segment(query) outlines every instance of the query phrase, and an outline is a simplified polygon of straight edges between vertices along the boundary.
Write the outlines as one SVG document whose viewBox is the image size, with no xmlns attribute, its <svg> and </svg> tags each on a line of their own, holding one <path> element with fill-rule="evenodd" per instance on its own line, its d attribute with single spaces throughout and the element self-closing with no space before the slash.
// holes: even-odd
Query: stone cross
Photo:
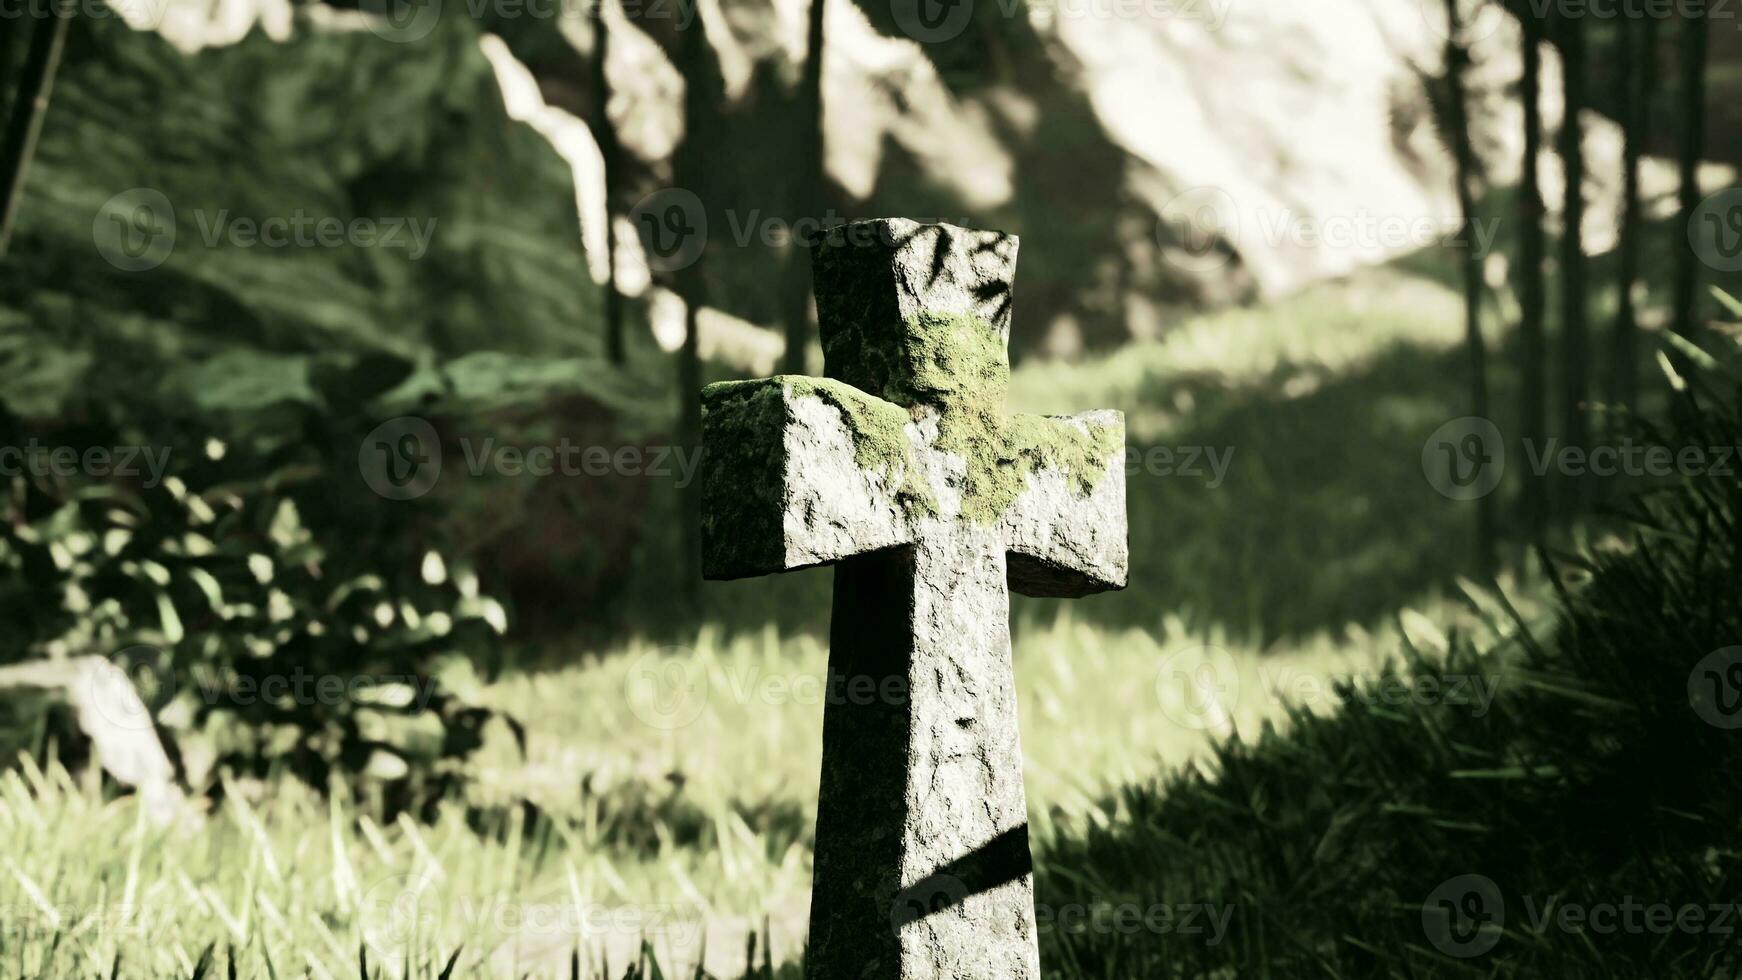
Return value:
<svg viewBox="0 0 1742 980">
<path fill-rule="evenodd" d="M 890 219 L 837 226 L 819 243 L 812 260 L 827 379 L 792 376 L 711 385 L 704 389 L 702 516 L 704 574 L 733 579 L 834 563 L 834 598 L 807 968 L 812 980 L 947 978 L 1026 980 L 1040 975 L 1008 619 L 1008 589 L 1036 596 L 1077 596 L 1125 586 L 1127 574 L 1123 417 L 1109 410 L 1057 418 L 1005 413 L 1011 290 L 1018 241 L 1013 235 Z"/>
</svg>

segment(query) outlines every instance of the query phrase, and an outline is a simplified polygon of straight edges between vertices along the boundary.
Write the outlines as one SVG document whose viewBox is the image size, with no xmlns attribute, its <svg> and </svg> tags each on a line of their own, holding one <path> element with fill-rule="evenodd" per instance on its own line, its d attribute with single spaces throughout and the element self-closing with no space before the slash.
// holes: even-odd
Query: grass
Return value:
<svg viewBox="0 0 1742 980">
<path fill-rule="evenodd" d="M 1122 790 L 1127 819 L 1060 842 L 1041 871 L 1037 894 L 1058 903 L 1145 902 L 1230 910 L 1230 927 L 1212 937 L 1152 931 L 1133 935 L 1089 931 L 1055 936 L 1050 952 L 1067 975 L 1137 978 L 1240 974 L 1252 963 L 1277 976 L 1732 977 L 1742 960 L 1734 935 L 1740 862 L 1732 831 L 1742 817 L 1742 767 L 1735 762 L 1737 620 L 1734 596 L 1742 578 L 1742 481 L 1733 476 L 1692 478 L 1634 505 L 1627 537 L 1558 566 L 1554 616 L 1535 621 L 1492 607 L 1493 629 L 1511 632 L 1504 643 L 1452 642 L 1449 656 L 1409 660 L 1406 707 L 1361 695 L 1381 682 L 1357 684 L 1344 710 L 1329 716 L 1296 715 L 1289 734 L 1221 745 L 1208 769 L 1170 775 Z M 1730 406 L 1697 411 L 1684 403 L 1673 431 L 1645 436 L 1666 445 L 1734 445 L 1742 438 L 1742 417 Z M 1445 696 L 1457 679 L 1486 678 L 1497 695 L 1481 707 Z"/>
<path fill-rule="evenodd" d="M 634 643 L 562 670 L 513 675 L 487 688 L 485 696 L 528 722 L 526 759 L 505 732 L 496 732 L 467 798 L 448 801 L 431 820 L 387 819 L 381 801 L 339 785 L 329 801 L 286 780 L 266 785 L 227 784 L 216 808 L 173 827 L 153 827 L 133 804 L 51 762 L 40 769 L 27 758 L 0 778 L 0 908 L 7 911 L 0 962 L 29 977 L 102 974 L 119 954 L 127 976 L 189 976 L 207 947 L 235 951 L 243 973 L 337 978 L 355 974 L 359 945 L 386 976 L 426 976 L 459 949 L 458 976 L 566 976 L 573 951 L 621 971 L 645 942 L 674 975 L 704 961 L 714 976 L 736 976 L 753 932 L 760 949 L 772 933 L 772 963 L 792 963 L 800 954 L 806 912 L 822 711 L 809 685 L 822 677 L 826 651 L 812 638 L 704 632 L 683 648 Z M 1404 647 L 1396 630 L 1313 639 L 1263 659 L 1217 636 L 1190 635 L 1176 619 L 1155 631 L 1115 630 L 1063 617 L 1018 624 L 1016 647 L 1031 816 L 1040 852 L 1076 834 L 1128 820 L 1115 789 L 1207 755 L 1213 737 L 1285 720 L 1284 697 L 1307 695 L 1309 709 L 1330 711 L 1335 694 L 1301 679 L 1371 670 Z M 1208 702 L 1177 683 L 1178 672 L 1207 658 L 1233 679 Z"/>
</svg>

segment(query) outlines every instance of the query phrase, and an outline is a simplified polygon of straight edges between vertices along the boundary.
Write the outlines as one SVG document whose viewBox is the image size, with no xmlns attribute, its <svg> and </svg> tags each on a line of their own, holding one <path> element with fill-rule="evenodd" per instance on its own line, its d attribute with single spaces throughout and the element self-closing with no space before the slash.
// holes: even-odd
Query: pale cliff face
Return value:
<svg viewBox="0 0 1742 980">
<path fill-rule="evenodd" d="M 828 4 L 824 91 L 825 167 L 831 187 L 822 222 L 888 214 L 1018 231 L 1035 243 L 1025 258 L 1020 350 L 1062 352 L 1164 332 L 1184 309 L 1254 295 L 1270 296 L 1433 245 L 1457 229 L 1448 162 L 1436 136 L 1418 72 L 1437 73 L 1444 39 L 1439 0 L 959 0 L 926 22 L 886 0 L 822 0 Z M 624 152 L 615 219 L 619 287 L 649 301 L 655 336 L 675 344 L 681 314 L 645 261 L 630 212 L 637 199 L 671 183 L 671 155 L 682 142 L 683 79 L 656 36 L 627 15 L 667 8 L 667 19 L 704 26 L 725 98 L 712 109 L 729 122 L 708 136 L 720 186 L 696 189 L 710 202 L 709 256 L 725 286 L 710 296 L 703 343 L 708 354 L 763 370 L 778 352 L 778 315 L 767 280 L 783 258 L 793 88 L 801 74 L 808 0 L 702 0 L 692 9 L 672 0 L 607 0 L 603 15 L 612 33 L 609 113 Z M 580 116 L 589 92 L 559 71 L 519 66 L 506 43 L 484 38 L 512 115 L 534 125 L 573 166 L 590 273 L 602 282 L 604 208 L 598 141 Z M 274 37 L 305 29 L 366 30 L 368 17 L 319 7 L 309 26 L 293 25 L 281 0 L 134 0 L 129 20 L 155 24 L 184 50 L 228 42 L 255 24 Z M 1517 72 L 1517 25 L 1492 10 L 1470 26 L 1477 147 L 1496 183 L 1516 179 L 1517 111 L 1506 88 Z M 1604 158 L 1618 152 L 1612 126 L 1591 118 L 1592 204 L 1587 232 L 1598 246 L 1613 216 Z M 583 7 L 549 1 L 544 24 L 586 54 L 593 41 Z M 1544 98 L 1550 123 L 1557 113 L 1558 73 L 1550 51 Z M 466 16 L 475 0 L 428 0 L 446 16 Z M 1551 201 L 1558 173 L 1544 172 Z"/>
</svg>

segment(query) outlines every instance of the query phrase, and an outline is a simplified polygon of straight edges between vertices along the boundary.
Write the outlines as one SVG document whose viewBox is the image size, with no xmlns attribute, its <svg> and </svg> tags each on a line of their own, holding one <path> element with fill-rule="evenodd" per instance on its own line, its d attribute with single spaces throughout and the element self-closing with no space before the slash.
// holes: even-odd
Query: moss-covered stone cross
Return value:
<svg viewBox="0 0 1742 980">
<path fill-rule="evenodd" d="M 1040 596 L 1077 596 L 1125 586 L 1127 558 L 1122 416 L 1109 410 L 1062 418 L 1005 413 L 1011 290 L 1018 242 L 1015 236 L 893 219 L 855 223 L 831 230 L 812 260 L 827 379 L 792 376 L 711 385 L 703 391 L 703 565 L 709 578 L 738 578 L 835 563 L 834 602 L 807 970 L 812 978 L 1035 978 L 1039 972 L 1008 619 L 1008 589 Z"/>
</svg>

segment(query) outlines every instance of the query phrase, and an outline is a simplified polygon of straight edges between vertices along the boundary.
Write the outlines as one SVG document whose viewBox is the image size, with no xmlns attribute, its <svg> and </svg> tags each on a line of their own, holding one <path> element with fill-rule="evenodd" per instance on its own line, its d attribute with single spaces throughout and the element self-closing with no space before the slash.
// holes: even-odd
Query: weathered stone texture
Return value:
<svg viewBox="0 0 1742 980">
<path fill-rule="evenodd" d="M 912 540 L 899 492 L 913 464 L 910 437 L 901 427 L 907 416 L 900 409 L 839 385 L 807 378 L 775 378 L 710 386 L 704 395 L 704 451 L 708 455 L 702 483 L 704 574 L 715 579 L 760 575 L 817 565 Z"/>
<path fill-rule="evenodd" d="M 1125 586 L 1128 558 L 1122 416 L 1118 412 L 1103 410 L 1049 421 L 1062 425 L 1101 425 L 1117 431 L 1120 450 L 1101 462 L 1102 472 L 1085 495 L 1081 478 L 1057 466 L 1045 466 L 1027 474 L 1027 486 L 1003 516 L 1004 541 L 1009 553 L 1011 589 L 1029 596 L 1076 597 Z"/>
<path fill-rule="evenodd" d="M 922 317 L 971 317 L 986 324 L 999 351 L 1008 342 L 1012 283 L 1019 242 L 1015 236 L 938 224 L 925 226 L 902 218 L 851 223 L 831 230 L 813 260 L 816 299 L 827 374 L 861 390 L 906 404 L 889 390 L 901 377 L 923 372 L 930 361 L 927 338 L 912 329 Z"/>
<path fill-rule="evenodd" d="M 808 971 L 814 980 L 1031 980 L 1039 970 L 1008 614 L 1009 588 L 1036 595 L 1075 596 L 1124 586 L 1127 562 L 1122 416 L 1112 411 L 1057 418 L 1006 415 L 1008 317 L 1017 240 L 997 233 L 883 220 L 835 230 L 815 258 L 829 380 L 788 377 L 711 386 L 705 394 L 704 567 L 710 577 L 734 577 L 836 562 Z"/>
</svg>

